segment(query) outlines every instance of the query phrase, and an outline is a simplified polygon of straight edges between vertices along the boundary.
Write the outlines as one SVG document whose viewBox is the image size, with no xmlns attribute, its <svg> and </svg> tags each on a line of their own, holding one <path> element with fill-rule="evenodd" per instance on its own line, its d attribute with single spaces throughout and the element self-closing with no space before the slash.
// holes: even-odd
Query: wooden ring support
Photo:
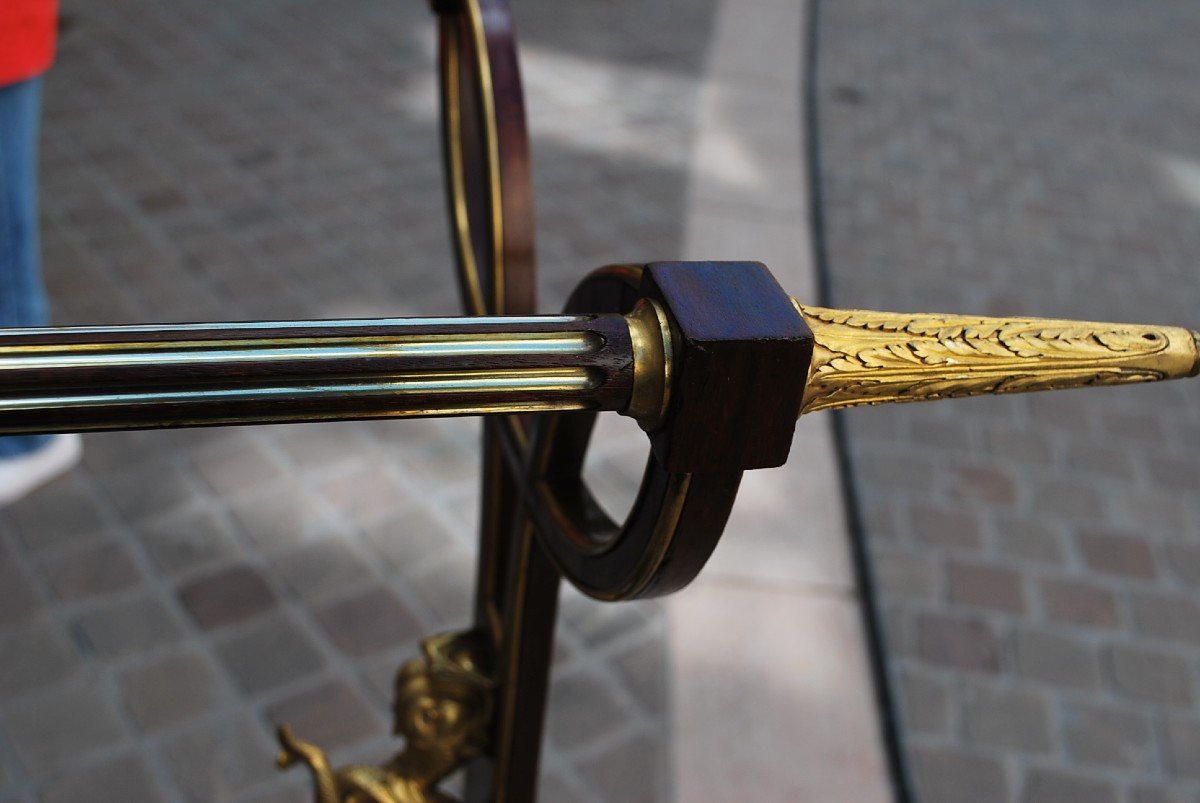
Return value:
<svg viewBox="0 0 1200 803">
<path fill-rule="evenodd" d="M 622 526 L 613 521 L 598 504 L 581 478 L 588 443 L 596 418 L 595 412 L 542 415 L 534 438 L 529 478 L 533 510 L 540 541 L 563 575 L 587 595 L 610 601 L 667 594 L 684 586 L 696 576 L 715 547 L 733 506 L 742 471 L 688 473 L 667 471 L 654 455 L 650 456 L 636 500 Z M 630 312 L 639 299 L 643 269 L 639 266 L 612 266 L 595 271 L 577 287 L 567 305 L 567 312 Z"/>
</svg>

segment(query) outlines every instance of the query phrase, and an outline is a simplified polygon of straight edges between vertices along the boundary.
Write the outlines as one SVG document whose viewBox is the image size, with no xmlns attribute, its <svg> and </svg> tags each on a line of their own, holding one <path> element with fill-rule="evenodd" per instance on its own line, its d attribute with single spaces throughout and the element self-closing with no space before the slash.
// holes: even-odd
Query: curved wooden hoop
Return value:
<svg viewBox="0 0 1200 803">
<path fill-rule="evenodd" d="M 439 16 L 439 61 L 444 169 L 461 294 L 467 315 L 532 314 L 536 307 L 533 198 L 529 146 L 514 32 L 506 0 L 460 0 L 434 3 Z"/>
<path fill-rule="evenodd" d="M 528 483 L 539 539 L 563 575 L 588 596 L 611 601 L 669 594 L 690 582 L 702 568 L 716 546 L 732 508 L 742 472 L 671 473 L 650 456 L 637 497 L 624 523 L 619 526 L 602 510 L 581 478 L 589 439 L 596 420 L 596 413 L 549 414 L 540 418 L 531 449 Z M 567 312 L 629 312 L 638 300 L 642 269 L 638 266 L 612 266 L 593 271 L 577 288 L 568 303 Z"/>
</svg>

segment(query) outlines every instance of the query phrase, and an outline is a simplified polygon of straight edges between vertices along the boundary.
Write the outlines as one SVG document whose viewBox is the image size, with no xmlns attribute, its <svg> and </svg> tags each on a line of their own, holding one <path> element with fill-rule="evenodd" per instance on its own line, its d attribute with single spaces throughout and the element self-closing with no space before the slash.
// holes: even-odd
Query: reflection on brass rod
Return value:
<svg viewBox="0 0 1200 803">
<path fill-rule="evenodd" d="M 537 391 L 556 394 L 593 388 L 596 382 L 587 369 L 559 369 L 503 370 L 485 373 L 409 375 L 391 381 L 248 387 L 170 391 L 80 393 L 75 395 L 25 396 L 13 399 L 0 398 L 0 412 L 128 405 L 150 405 L 176 403 L 211 404 L 234 402 L 275 402 L 318 401 L 324 397 L 400 396 L 439 393 L 449 402 L 461 395 L 495 394 L 499 396 Z"/>
<path fill-rule="evenodd" d="M 3 424 L 0 430 L 5 435 L 50 432 L 95 432 L 146 429 L 172 429 L 176 428 L 295 423 L 335 421 L 520 414 L 591 410 L 593 406 L 584 402 L 564 401 L 559 402 L 508 402 L 479 406 L 447 404 L 416 406 L 402 408 L 388 407 L 365 409 L 243 411 L 235 414 L 226 414 L 215 409 L 204 411 L 200 414 L 176 412 L 170 405 L 156 406 L 154 415 L 99 419 L 79 419 L 66 426 L 49 426 L 45 424 Z"/>
<path fill-rule="evenodd" d="M 137 324 L 19 328 L 4 329 L 0 334 L 1 338 L 54 334 L 88 336 L 92 335 L 134 333 L 193 333 L 215 331 L 265 331 L 295 329 L 338 329 L 353 328 L 374 329 L 399 327 L 412 328 L 451 326 L 459 328 L 484 325 L 495 328 L 576 323 L 588 320 L 588 316 L 554 315 L 532 316 L 436 317 L 412 318 L 347 319 L 282 321 L 254 321 L 203 323 Z"/>
<path fill-rule="evenodd" d="M 327 361 L 409 357 L 536 354 L 583 354 L 596 348 L 595 338 L 585 333 L 566 333 L 541 336 L 535 334 L 519 338 L 473 338 L 466 339 L 434 338 L 399 340 L 368 345 L 276 345 L 266 348 L 256 347 L 255 341 L 222 342 L 220 349 L 212 348 L 210 340 L 203 349 L 187 343 L 153 344 L 94 344 L 86 348 L 43 346 L 6 349 L 0 344 L 0 371 L 17 369 L 204 364 L 292 361 Z"/>
</svg>

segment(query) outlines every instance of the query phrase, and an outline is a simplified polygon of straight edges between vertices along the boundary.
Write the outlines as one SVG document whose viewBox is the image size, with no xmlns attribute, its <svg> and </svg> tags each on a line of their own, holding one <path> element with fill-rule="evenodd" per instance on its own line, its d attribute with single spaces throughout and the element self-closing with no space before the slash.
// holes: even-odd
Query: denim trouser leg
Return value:
<svg viewBox="0 0 1200 803">
<path fill-rule="evenodd" d="M 41 277 L 37 187 L 37 144 L 40 112 L 41 78 L 34 79 L 0 88 L 0 327 L 43 326 L 47 321 L 47 305 Z M 0 437 L 0 459 L 25 454 L 44 445 L 50 436 L 48 435 Z"/>
</svg>

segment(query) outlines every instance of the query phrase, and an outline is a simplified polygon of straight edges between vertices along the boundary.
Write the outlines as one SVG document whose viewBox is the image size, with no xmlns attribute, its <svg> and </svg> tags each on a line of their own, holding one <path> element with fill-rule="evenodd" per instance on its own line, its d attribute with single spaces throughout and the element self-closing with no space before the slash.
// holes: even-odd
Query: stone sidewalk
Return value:
<svg viewBox="0 0 1200 803">
<path fill-rule="evenodd" d="M 892 672 L 901 695 L 908 756 L 923 802 L 1019 801 L 1164 803 L 1200 797 L 1200 385 L 1189 382 L 855 411 L 847 419 L 869 544 L 887 618 Z M 822 2 L 820 81 L 825 182 L 835 303 L 845 306 L 1150 322 L 1200 325 L 1200 154 L 1195 133 L 1200 129 L 1200 7 L 1187 2 L 920 0 Z"/>
</svg>

